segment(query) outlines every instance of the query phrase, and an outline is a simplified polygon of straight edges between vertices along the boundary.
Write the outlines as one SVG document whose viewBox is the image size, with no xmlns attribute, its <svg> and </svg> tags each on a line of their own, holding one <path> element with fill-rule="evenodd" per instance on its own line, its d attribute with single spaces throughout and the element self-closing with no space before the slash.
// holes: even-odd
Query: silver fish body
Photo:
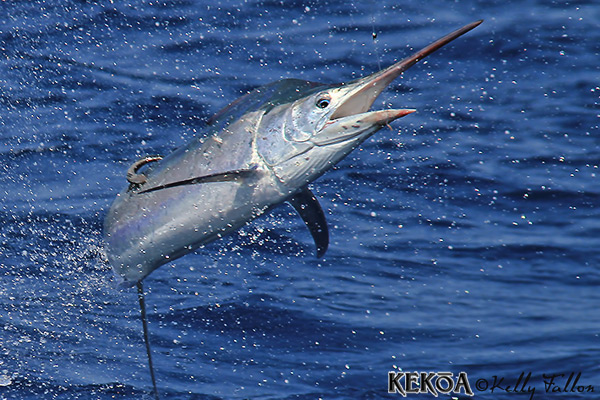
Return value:
<svg viewBox="0 0 600 400">
<path fill-rule="evenodd" d="M 315 240 L 319 254 L 323 254 L 329 241 L 322 210 L 306 186 L 329 169 L 383 126 L 414 111 L 409 109 L 368 111 L 379 94 L 401 73 L 427 55 L 477 26 L 482 21 L 476 21 L 442 38 L 409 57 L 377 73 L 345 84 L 327 85 L 292 79 L 283 80 L 258 88 L 232 103 L 213 118 L 205 130 L 184 147 L 178 149 L 160 161 L 153 162 L 143 173 L 144 177 L 118 195 L 106 216 L 104 228 L 108 259 L 116 272 L 128 284 L 139 282 L 157 268 L 237 229 L 283 201 L 289 201 L 303 218 Z"/>
</svg>

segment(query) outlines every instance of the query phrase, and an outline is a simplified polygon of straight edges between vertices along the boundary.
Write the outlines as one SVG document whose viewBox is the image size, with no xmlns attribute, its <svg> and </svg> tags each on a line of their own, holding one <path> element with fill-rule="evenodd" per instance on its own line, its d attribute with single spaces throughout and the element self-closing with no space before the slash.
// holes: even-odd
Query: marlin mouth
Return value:
<svg viewBox="0 0 600 400">
<path fill-rule="evenodd" d="M 365 139 L 369 136 L 377 131 L 383 126 L 403 116 L 407 115 L 416 111 L 415 109 L 390 109 L 367 112 L 339 117 L 335 119 L 330 119 L 319 133 L 317 137 L 311 140 L 314 145 L 319 146 L 325 146 L 347 141 L 364 135 Z"/>
<path fill-rule="evenodd" d="M 349 123 L 358 130 L 360 125 L 364 127 L 368 125 L 374 126 L 380 126 L 388 124 L 394 120 L 416 111 L 412 109 L 393 109 L 368 112 L 379 95 L 402 73 L 422 59 L 481 24 L 484 20 L 477 20 L 445 36 L 389 67 L 373 74 L 341 85 L 335 92 L 340 97 L 341 101 L 325 125 L 340 123 L 342 128 Z M 345 138 L 344 132 L 340 132 Z"/>
</svg>

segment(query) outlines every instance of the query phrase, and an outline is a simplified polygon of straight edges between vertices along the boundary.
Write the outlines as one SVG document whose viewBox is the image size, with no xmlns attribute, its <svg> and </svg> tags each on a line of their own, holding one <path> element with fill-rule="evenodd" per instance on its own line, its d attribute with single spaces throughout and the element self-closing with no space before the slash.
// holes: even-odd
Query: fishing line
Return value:
<svg viewBox="0 0 600 400">
<path fill-rule="evenodd" d="M 151 350 L 149 339 L 147 320 L 146 313 L 146 309 L 143 286 L 141 280 L 137 284 L 138 297 L 140 308 L 143 330 L 144 340 L 146 348 L 148 363 L 153 387 L 153 391 L 155 400 L 160 400 L 158 393 L 155 376 Z"/>
<path fill-rule="evenodd" d="M 378 11 L 376 11 L 371 14 L 371 20 L 372 36 L 374 48 L 374 52 L 377 60 L 378 69 L 380 72 L 381 68 L 381 62 L 377 44 L 378 43 L 377 38 L 377 34 L 375 26 L 376 12 Z M 373 10 L 377 10 L 375 2 L 373 0 L 373 6 L 370 8 Z"/>
<path fill-rule="evenodd" d="M 370 9 L 371 35 L 373 42 L 373 52 L 376 58 L 377 62 L 378 70 L 381 70 L 381 59 L 378 48 L 378 41 L 377 39 L 378 35 L 376 29 L 376 15 L 378 12 L 378 7 L 373 0 Z M 360 32 L 359 28 L 353 15 L 355 13 L 351 12 L 350 15 L 351 26 L 355 26 L 355 29 Z M 362 15 L 357 6 L 353 1 L 350 4 L 357 16 Z M 355 50 L 354 49 L 357 43 L 357 40 L 352 40 L 353 45 L 352 54 Z M 367 45 L 365 42 L 365 46 Z"/>
</svg>

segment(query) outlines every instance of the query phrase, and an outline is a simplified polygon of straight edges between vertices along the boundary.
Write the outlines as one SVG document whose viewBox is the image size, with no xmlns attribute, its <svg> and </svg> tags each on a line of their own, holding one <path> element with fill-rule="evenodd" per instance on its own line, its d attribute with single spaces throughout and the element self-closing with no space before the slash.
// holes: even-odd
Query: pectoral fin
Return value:
<svg viewBox="0 0 600 400">
<path fill-rule="evenodd" d="M 306 186 L 302 191 L 287 200 L 291 204 L 301 217 L 308 228 L 314 240 L 317 250 L 317 257 L 319 258 L 323 256 L 328 248 L 329 238 L 327 223 L 322 209 L 315 195 Z"/>
<path fill-rule="evenodd" d="M 164 184 L 139 191 L 138 194 L 142 194 L 180 186 L 200 184 L 203 183 L 235 181 L 250 177 L 257 173 L 256 166 L 249 169 L 244 169 L 212 174 Z"/>
</svg>

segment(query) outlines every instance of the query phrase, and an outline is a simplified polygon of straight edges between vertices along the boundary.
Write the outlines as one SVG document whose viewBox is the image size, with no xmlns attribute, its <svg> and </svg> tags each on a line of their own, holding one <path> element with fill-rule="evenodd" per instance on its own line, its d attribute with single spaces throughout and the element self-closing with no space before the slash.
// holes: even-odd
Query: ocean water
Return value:
<svg viewBox="0 0 600 400">
<path fill-rule="evenodd" d="M 600 390 L 600 185 L 600 6 L 594 1 L 453 2 L 233 1 L 181 1 L 97 1 L 3 1 L 0 9 L 0 399 L 152 399 L 135 290 L 120 290 L 104 254 L 101 223 L 113 199 L 126 184 L 125 170 L 142 155 L 165 154 L 200 133 L 209 116 L 249 90 L 277 79 L 293 77 L 322 82 L 341 82 L 372 73 L 462 25 L 483 18 L 485 23 L 410 69 L 385 92 L 374 106 L 418 109 L 377 134 L 312 185 L 327 215 L 332 243 L 324 259 L 316 259 L 311 237 L 291 207 L 284 205 L 235 233 L 157 270 L 145 280 L 151 339 L 160 396 L 169 399 L 354 399 L 402 398 L 399 394 L 387 394 L 388 371 L 466 372 L 476 399 L 596 399 Z M 573 393 L 547 392 L 542 374 L 563 374 L 556 387 L 563 389 L 570 373 L 581 374 Z M 533 374 L 518 390 L 535 389 L 535 393 L 514 393 L 520 373 Z M 430 394 L 414 394 L 412 398 L 435 398 Z"/>
</svg>

